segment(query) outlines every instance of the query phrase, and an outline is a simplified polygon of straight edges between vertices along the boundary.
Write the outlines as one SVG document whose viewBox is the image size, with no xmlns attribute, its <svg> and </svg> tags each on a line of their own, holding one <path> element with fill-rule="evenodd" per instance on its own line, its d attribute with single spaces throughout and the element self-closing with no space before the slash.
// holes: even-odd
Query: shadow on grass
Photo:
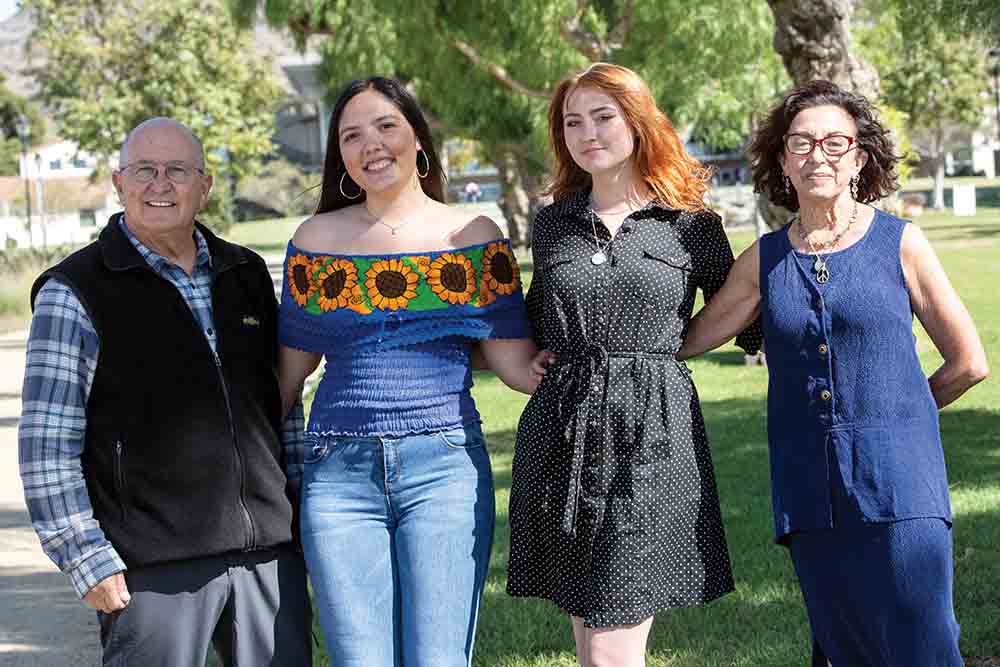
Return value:
<svg viewBox="0 0 1000 667">
<path fill-rule="evenodd" d="M 723 350 L 719 350 L 708 353 L 699 358 L 714 365 L 727 366 L 741 366 L 745 365 L 745 355 L 743 351 L 738 349 L 727 349 Z"/>
</svg>

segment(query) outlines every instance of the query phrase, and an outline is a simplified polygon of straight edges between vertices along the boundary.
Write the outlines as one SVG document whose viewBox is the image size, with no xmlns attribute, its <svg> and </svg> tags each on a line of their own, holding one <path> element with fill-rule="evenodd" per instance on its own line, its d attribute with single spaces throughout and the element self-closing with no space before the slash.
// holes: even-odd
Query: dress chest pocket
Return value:
<svg viewBox="0 0 1000 667">
<path fill-rule="evenodd" d="M 693 283 L 693 264 L 691 255 L 677 244 L 664 242 L 655 242 L 644 245 L 637 266 L 637 274 L 634 279 L 637 295 L 647 303 L 656 304 L 674 309 L 679 306 L 686 296 Z"/>
<path fill-rule="evenodd" d="M 569 251 L 563 250 L 548 257 L 542 264 L 544 290 L 543 325 L 548 346 L 558 350 L 566 347 L 573 336 L 570 330 L 573 322 L 578 321 L 581 308 L 585 298 L 591 291 L 594 266 L 590 264 L 588 256 L 579 251 Z"/>
<path fill-rule="evenodd" d="M 560 302 L 565 303 L 578 300 L 587 288 L 592 276 L 591 271 L 593 267 L 589 262 L 589 257 L 584 253 L 578 250 L 572 251 L 564 250 L 555 253 L 546 259 L 542 266 L 547 295 L 555 296 Z"/>
</svg>

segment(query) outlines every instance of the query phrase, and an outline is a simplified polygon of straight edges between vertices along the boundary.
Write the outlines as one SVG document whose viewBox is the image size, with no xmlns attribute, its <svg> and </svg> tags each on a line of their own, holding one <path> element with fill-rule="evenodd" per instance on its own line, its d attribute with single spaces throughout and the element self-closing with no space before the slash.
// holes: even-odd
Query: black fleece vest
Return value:
<svg viewBox="0 0 1000 667">
<path fill-rule="evenodd" d="M 49 277 L 69 285 L 88 312 L 101 342 L 98 363 L 86 410 L 86 441 L 81 463 L 95 518 L 128 567 L 274 546 L 291 540 L 292 506 L 287 493 L 280 448 L 280 401 L 277 383 L 276 305 L 271 280 L 262 258 L 247 250 L 220 240 L 201 226 L 213 258 L 213 314 L 218 354 L 214 354 L 192 312 L 177 289 L 148 266 L 119 227 L 119 215 L 113 216 L 96 241 L 41 275 L 32 289 L 32 301 Z"/>
</svg>

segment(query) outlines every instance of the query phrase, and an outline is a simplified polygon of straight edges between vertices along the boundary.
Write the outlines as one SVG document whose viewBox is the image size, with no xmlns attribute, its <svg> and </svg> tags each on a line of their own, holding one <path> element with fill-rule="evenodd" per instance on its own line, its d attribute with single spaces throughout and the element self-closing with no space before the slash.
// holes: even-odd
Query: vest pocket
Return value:
<svg viewBox="0 0 1000 667">
<path fill-rule="evenodd" d="M 126 511 L 124 499 L 125 487 L 125 479 L 123 462 L 124 450 L 124 446 L 121 440 L 116 440 L 114 450 L 114 482 L 116 494 L 122 519 L 126 519 Z"/>
</svg>

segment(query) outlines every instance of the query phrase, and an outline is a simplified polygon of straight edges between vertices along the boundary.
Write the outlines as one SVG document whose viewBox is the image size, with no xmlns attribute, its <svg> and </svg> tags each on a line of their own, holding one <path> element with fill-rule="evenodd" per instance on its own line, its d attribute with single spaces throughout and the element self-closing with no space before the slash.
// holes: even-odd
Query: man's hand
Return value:
<svg viewBox="0 0 1000 667">
<path fill-rule="evenodd" d="M 131 596 L 127 588 L 123 572 L 119 572 L 104 579 L 88 591 L 83 599 L 85 603 L 96 610 L 109 614 L 123 609 L 128 605 Z"/>
</svg>

